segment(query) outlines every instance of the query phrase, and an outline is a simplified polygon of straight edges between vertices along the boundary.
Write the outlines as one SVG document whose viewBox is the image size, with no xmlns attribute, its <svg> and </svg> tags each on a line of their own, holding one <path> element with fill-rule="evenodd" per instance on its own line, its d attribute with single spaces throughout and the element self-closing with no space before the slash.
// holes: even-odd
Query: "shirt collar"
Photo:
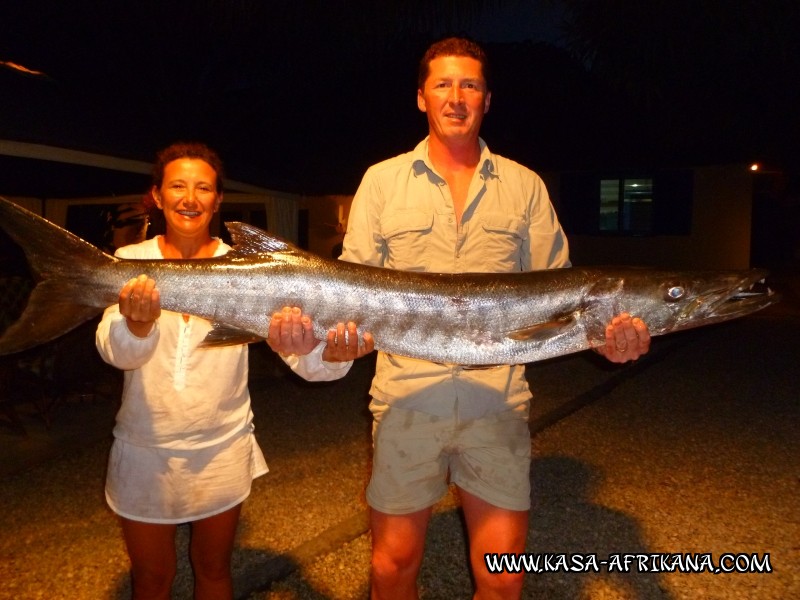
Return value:
<svg viewBox="0 0 800 600">
<path fill-rule="evenodd" d="M 428 147 L 429 135 L 418 144 L 412 152 L 413 164 L 413 170 L 416 176 L 420 176 L 428 172 L 437 175 L 435 170 L 428 157 Z M 499 177 L 496 170 L 495 159 L 484 140 L 479 137 L 479 141 L 481 152 L 479 162 L 478 171 L 481 177 L 485 180 L 492 178 Z"/>
</svg>

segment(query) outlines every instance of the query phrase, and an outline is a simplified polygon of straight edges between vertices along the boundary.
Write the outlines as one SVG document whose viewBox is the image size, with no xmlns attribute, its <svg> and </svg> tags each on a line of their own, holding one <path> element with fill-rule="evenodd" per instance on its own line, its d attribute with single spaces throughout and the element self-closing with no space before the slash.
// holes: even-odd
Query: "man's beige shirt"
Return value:
<svg viewBox="0 0 800 600">
<path fill-rule="evenodd" d="M 428 141 L 426 137 L 413 151 L 384 161 L 369 168 L 353 200 L 341 260 L 394 269 L 445 273 L 526 271 L 570 266 L 567 241 L 542 180 L 536 173 L 518 163 L 492 153 L 482 139 L 480 160 L 471 182 L 461 224 L 457 224 L 453 202 L 447 183 L 436 171 L 428 158 Z M 438 363 L 379 352 L 371 393 L 374 398 L 395 406 L 441 416 L 452 416 L 456 408 L 460 418 L 469 419 L 506 410 L 529 400 L 531 396 L 522 365 L 475 369 Z"/>
</svg>

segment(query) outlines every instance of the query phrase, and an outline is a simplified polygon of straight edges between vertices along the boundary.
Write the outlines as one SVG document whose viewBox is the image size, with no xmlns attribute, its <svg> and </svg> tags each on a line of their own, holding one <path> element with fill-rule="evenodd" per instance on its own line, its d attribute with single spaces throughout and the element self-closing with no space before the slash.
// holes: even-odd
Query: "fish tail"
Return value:
<svg viewBox="0 0 800 600">
<path fill-rule="evenodd" d="M 37 283 L 30 296 L 22 315 L 0 335 L 0 355 L 15 353 L 52 340 L 64 334 L 100 313 L 104 308 L 88 304 L 85 300 L 93 294 L 93 276 L 98 269 L 118 261 L 115 257 L 109 255 L 69 232 L 5 199 L 0 197 L 0 226 L 24 251 L 32 274 Z"/>
</svg>

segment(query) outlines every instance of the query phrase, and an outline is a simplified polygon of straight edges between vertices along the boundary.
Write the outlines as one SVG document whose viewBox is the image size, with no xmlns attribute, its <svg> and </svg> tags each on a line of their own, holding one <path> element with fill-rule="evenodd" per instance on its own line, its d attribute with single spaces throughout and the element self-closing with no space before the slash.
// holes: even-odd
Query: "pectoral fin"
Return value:
<svg viewBox="0 0 800 600">
<path fill-rule="evenodd" d="M 222 324 L 214 323 L 213 328 L 199 345 L 200 348 L 220 347 L 245 344 L 262 341 L 265 339 L 250 332 L 230 327 Z"/>
<path fill-rule="evenodd" d="M 570 314 L 545 322 L 539 323 L 523 328 L 509 332 L 505 335 L 509 338 L 516 341 L 544 341 L 568 330 L 575 326 L 577 320 L 575 314 Z"/>
</svg>

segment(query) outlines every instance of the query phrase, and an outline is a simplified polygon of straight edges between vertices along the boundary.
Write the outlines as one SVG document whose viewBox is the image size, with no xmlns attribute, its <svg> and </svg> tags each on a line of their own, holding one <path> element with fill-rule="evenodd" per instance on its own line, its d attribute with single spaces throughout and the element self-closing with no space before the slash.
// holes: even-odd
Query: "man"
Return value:
<svg viewBox="0 0 800 600">
<path fill-rule="evenodd" d="M 416 581 L 423 555 L 425 536 L 433 505 L 447 492 L 448 480 L 457 486 L 467 526 L 476 599 L 520 597 L 524 574 L 490 574 L 484 564 L 484 553 L 524 553 L 530 504 L 530 438 L 527 420 L 531 396 L 522 365 L 474 369 L 379 353 L 371 391 L 374 452 L 372 477 L 367 490 L 373 541 L 371 593 L 373 599 L 417 598 Z M 427 115 L 429 134 L 414 150 L 370 167 L 353 199 L 341 260 L 397 269 L 439 272 L 514 272 L 570 266 L 567 242 L 541 179 L 527 168 L 490 152 L 478 132 L 491 103 L 486 56 L 479 46 L 463 38 L 448 38 L 431 46 L 421 61 L 417 97 L 418 108 Z M 335 378 L 347 370 L 319 360 L 352 359 L 362 355 L 373 341 L 365 335 L 366 346 L 350 347 L 348 355 L 336 342 L 343 339 L 344 325 L 323 344 L 303 336 L 310 323 L 297 311 L 278 314 L 271 346 L 284 353 L 306 354 L 316 346 L 313 355 L 286 360 L 307 378 Z M 644 323 L 623 313 L 608 324 L 605 346 L 597 350 L 615 363 L 636 359 L 649 349 L 650 335 Z M 356 334 L 355 324 L 347 324 L 351 341 Z M 281 330 L 285 338 L 278 339 L 279 324 L 290 325 Z"/>
</svg>

